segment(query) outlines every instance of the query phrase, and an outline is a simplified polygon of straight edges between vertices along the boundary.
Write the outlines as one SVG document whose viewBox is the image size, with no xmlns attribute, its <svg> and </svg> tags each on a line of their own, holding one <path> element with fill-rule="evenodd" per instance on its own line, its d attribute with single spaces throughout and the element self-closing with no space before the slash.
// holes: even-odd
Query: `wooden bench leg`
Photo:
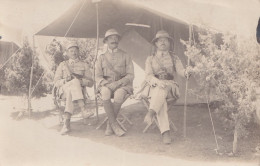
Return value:
<svg viewBox="0 0 260 166">
<path fill-rule="evenodd" d="M 152 124 L 153 123 L 146 125 L 145 129 L 143 131 L 144 134 Z"/>
<path fill-rule="evenodd" d="M 98 125 L 96 129 L 98 130 L 99 129 L 107 122 L 108 118 L 107 116 L 100 125 Z"/>
<path fill-rule="evenodd" d="M 122 124 L 123 123 L 126 121 L 131 125 L 133 125 L 133 124 L 126 115 L 122 114 L 120 114 L 123 118 Z"/>
<path fill-rule="evenodd" d="M 96 127 L 97 130 L 101 128 L 105 123 L 106 125 L 107 120 L 108 122 L 108 117 L 107 117 L 102 121 L 103 122 Z M 126 131 L 127 131 L 127 130 L 119 119 L 117 119 L 117 121 L 122 129 Z"/>
<path fill-rule="evenodd" d="M 144 133 L 155 123 L 158 128 L 159 128 L 159 125 L 157 120 L 156 117 L 153 117 L 152 122 L 151 124 L 147 124 L 144 130 L 143 129 L 143 133 Z"/>
<path fill-rule="evenodd" d="M 121 128 L 125 131 L 127 131 L 127 130 L 121 122 L 117 119 L 117 121 Z"/>
<path fill-rule="evenodd" d="M 175 132 L 178 130 L 174 123 L 171 121 L 170 120 L 170 125 L 172 128 L 174 133 Z"/>
</svg>

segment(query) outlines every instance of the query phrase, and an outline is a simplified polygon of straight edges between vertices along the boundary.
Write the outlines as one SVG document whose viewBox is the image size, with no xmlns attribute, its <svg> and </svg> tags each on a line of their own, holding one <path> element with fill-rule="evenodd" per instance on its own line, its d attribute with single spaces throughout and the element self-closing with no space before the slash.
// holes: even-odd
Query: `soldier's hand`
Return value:
<svg viewBox="0 0 260 166">
<path fill-rule="evenodd" d="M 104 85 L 107 87 L 111 90 L 113 91 L 119 87 L 119 85 L 117 81 Z"/>
<path fill-rule="evenodd" d="M 104 85 L 108 84 L 110 83 L 106 80 L 102 80 L 100 84 L 102 86 L 106 86 Z"/>
<path fill-rule="evenodd" d="M 67 76 L 65 80 L 67 81 L 65 82 L 68 82 L 72 80 L 73 78 L 71 76 Z"/>
<path fill-rule="evenodd" d="M 159 80 L 159 83 L 158 81 L 157 86 L 159 86 L 159 87 L 164 89 L 165 87 L 166 89 L 166 85 L 167 86 L 165 82 L 161 80 Z"/>
<path fill-rule="evenodd" d="M 192 71 L 192 69 L 189 65 L 185 70 L 184 75 L 186 79 L 189 79 L 191 75 Z"/>
</svg>

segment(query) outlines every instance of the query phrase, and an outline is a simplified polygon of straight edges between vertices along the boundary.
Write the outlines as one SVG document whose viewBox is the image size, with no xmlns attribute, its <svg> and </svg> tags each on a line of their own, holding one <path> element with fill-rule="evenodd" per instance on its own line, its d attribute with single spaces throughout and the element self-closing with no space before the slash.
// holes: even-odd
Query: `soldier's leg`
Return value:
<svg viewBox="0 0 260 166">
<path fill-rule="evenodd" d="M 64 94 L 66 99 L 65 102 L 64 118 L 65 120 L 63 126 L 60 132 L 62 135 L 66 134 L 71 131 L 70 126 L 70 122 L 71 116 L 73 113 L 74 105 L 73 107 L 72 97 L 70 92 L 70 88 L 69 87 L 65 87 L 67 88 L 64 88 L 64 93 L 66 94 Z"/>
<path fill-rule="evenodd" d="M 101 96 L 103 101 L 103 105 L 106 113 L 108 117 L 109 121 L 107 125 L 107 129 L 106 130 L 105 135 L 109 135 L 113 134 L 112 131 L 118 136 L 121 136 L 125 134 L 125 133 L 121 128 L 118 123 L 117 123 L 115 114 L 113 108 L 113 106 L 111 102 L 111 96 L 112 92 L 106 87 L 102 87 L 100 93 L 101 91 Z"/>
<path fill-rule="evenodd" d="M 170 129 L 168 115 L 168 110 L 166 102 L 165 105 L 164 103 L 161 109 L 157 114 L 157 118 L 161 134 L 162 133 L 166 132 L 164 131 L 169 131 Z"/>
<path fill-rule="evenodd" d="M 109 102 L 110 101 L 111 103 L 111 90 L 106 87 L 102 87 L 100 91 L 102 100 L 103 100 L 103 105 L 105 102 Z M 107 122 L 107 124 L 105 134 L 106 136 L 110 136 L 110 135 L 114 134 L 114 133 L 111 127 L 110 123 L 111 119 L 110 118 Z M 105 104 L 104 107 L 106 113 L 108 108 L 109 107 L 105 107 Z"/>
<path fill-rule="evenodd" d="M 158 113 L 166 102 L 166 98 L 168 93 L 167 89 L 163 89 L 158 87 L 154 87 L 151 91 L 151 97 L 149 109 L 155 111 L 157 113 Z"/>
<path fill-rule="evenodd" d="M 74 105 L 73 104 L 71 92 L 71 90 L 69 86 L 66 90 L 65 88 L 65 92 L 64 90 L 66 99 L 65 102 L 65 108 L 64 112 L 69 112 L 67 113 L 73 114 Z"/>
<path fill-rule="evenodd" d="M 72 100 L 73 101 L 84 99 L 84 97 L 82 91 L 82 87 L 79 80 L 78 79 L 74 79 L 70 81 L 71 92 Z"/>
<path fill-rule="evenodd" d="M 150 110 L 154 110 L 156 113 L 158 123 L 160 131 L 162 135 L 163 143 L 166 144 L 170 144 L 171 142 L 170 132 L 170 128 L 168 116 L 168 111 L 166 99 L 168 94 L 171 89 L 172 88 L 166 87 L 165 89 L 157 88 L 156 87 L 152 93 L 150 108 Z"/>
<path fill-rule="evenodd" d="M 167 89 L 163 89 L 158 87 L 153 87 L 155 88 L 151 88 L 150 94 L 151 98 L 150 103 L 149 110 L 144 119 L 144 122 L 148 123 L 146 124 L 151 124 L 152 122 L 152 120 L 155 114 L 159 112 L 164 104 L 165 102 L 166 104 L 166 99 L 167 93 L 168 95 Z"/>
<path fill-rule="evenodd" d="M 169 130 L 170 129 L 169 126 L 168 111 L 166 99 L 168 94 L 171 89 L 169 88 L 161 89 L 163 88 L 155 88 L 152 94 L 150 105 L 150 109 L 155 111 L 157 116 L 157 118 L 159 125 L 161 133 L 165 133 L 164 132 Z"/>
<path fill-rule="evenodd" d="M 125 101 L 125 98 L 128 92 L 122 88 L 117 89 L 114 93 L 114 101 L 113 106 L 115 114 L 116 118 L 118 114 L 124 101 Z"/>
<path fill-rule="evenodd" d="M 65 120 L 62 128 L 60 132 L 63 136 L 64 135 L 71 131 L 70 124 L 71 114 L 69 112 L 65 112 L 64 114 L 64 118 Z"/>
</svg>

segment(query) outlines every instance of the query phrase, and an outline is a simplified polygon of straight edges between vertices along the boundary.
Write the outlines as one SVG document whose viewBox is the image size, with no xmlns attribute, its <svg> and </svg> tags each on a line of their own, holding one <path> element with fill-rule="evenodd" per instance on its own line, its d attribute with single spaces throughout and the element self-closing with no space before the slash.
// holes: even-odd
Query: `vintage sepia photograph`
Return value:
<svg viewBox="0 0 260 166">
<path fill-rule="evenodd" d="M 0 0 L 0 166 L 260 166 L 260 0 Z"/>
</svg>

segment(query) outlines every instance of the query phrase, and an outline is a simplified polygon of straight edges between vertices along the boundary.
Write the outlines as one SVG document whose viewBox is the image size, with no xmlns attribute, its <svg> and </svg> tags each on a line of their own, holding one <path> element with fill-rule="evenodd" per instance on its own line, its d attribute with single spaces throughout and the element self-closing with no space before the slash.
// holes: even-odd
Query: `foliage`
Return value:
<svg viewBox="0 0 260 166">
<path fill-rule="evenodd" d="M 5 85 L 9 93 L 19 95 L 28 95 L 28 92 L 30 80 L 31 67 L 32 61 L 32 57 L 33 51 L 29 44 L 27 40 L 25 39 L 21 50 L 17 54 L 12 57 L 10 65 L 5 69 Z M 34 86 L 41 76 L 43 72 L 43 70 L 39 65 L 38 59 L 37 56 L 34 56 L 34 65 L 33 72 L 32 87 Z M 43 95 L 47 92 L 45 84 L 41 80 L 38 85 L 33 94 L 33 96 L 38 97 L 45 96 Z"/>
<path fill-rule="evenodd" d="M 216 45 L 216 35 L 212 33 L 208 33 L 206 34 L 199 34 L 199 42 L 191 45 L 189 42 L 182 42 L 186 45 L 187 49 L 185 53 L 191 60 L 194 64 L 192 68 L 193 74 L 199 83 L 200 86 L 199 91 L 203 90 L 206 92 L 214 91 L 219 99 L 223 102 L 218 106 L 216 110 L 226 127 L 232 128 L 238 130 L 239 136 L 245 136 L 247 133 L 244 127 L 251 121 L 255 108 L 252 102 L 252 93 L 260 84 L 260 77 L 259 73 L 260 69 L 260 49 L 255 41 L 248 41 L 238 42 L 238 39 L 234 36 L 227 34 L 222 36 L 222 44 Z"/>
<path fill-rule="evenodd" d="M 60 62 L 61 62 L 67 59 L 66 54 L 66 46 L 70 41 L 74 40 L 76 40 L 71 38 L 65 41 L 59 41 L 55 39 L 53 39 L 51 43 L 46 47 L 46 51 L 45 51 L 48 55 L 52 67 L 52 71 L 55 72 L 56 69 Z M 80 53 L 79 54 L 79 58 L 83 61 L 89 64 L 92 69 L 93 67 L 93 62 L 95 55 L 95 44 L 96 40 L 94 39 L 78 39 L 77 42 L 79 46 L 80 50 L 79 48 Z"/>
</svg>

